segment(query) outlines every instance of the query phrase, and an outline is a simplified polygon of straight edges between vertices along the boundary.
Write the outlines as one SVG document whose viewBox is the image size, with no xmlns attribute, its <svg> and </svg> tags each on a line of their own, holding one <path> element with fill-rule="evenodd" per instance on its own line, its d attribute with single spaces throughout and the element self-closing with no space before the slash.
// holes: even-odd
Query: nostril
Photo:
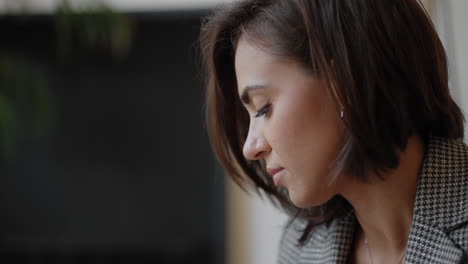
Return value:
<svg viewBox="0 0 468 264">
<path fill-rule="evenodd" d="M 266 151 L 262 151 L 258 152 L 255 156 L 256 159 L 258 159 L 262 158 L 265 152 Z"/>
</svg>

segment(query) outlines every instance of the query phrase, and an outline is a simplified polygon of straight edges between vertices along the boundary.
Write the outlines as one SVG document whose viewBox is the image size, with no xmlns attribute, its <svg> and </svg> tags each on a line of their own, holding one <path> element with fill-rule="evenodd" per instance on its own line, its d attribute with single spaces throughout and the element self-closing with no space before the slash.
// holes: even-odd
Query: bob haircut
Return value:
<svg viewBox="0 0 468 264">
<path fill-rule="evenodd" d="M 372 182 L 368 172 L 373 172 L 383 181 L 382 173 L 398 167 L 399 161 L 397 150 L 405 150 L 410 135 L 420 135 L 426 143 L 430 135 L 448 138 L 463 138 L 464 128 L 464 116 L 449 94 L 447 65 L 445 51 L 430 19 L 421 4 L 415 0 L 387 0 L 383 1 L 367 0 L 245 0 L 224 6 L 217 10 L 203 22 L 200 35 L 200 45 L 206 78 L 206 121 L 212 147 L 218 159 L 230 177 L 246 191 L 246 184 L 263 193 L 294 218 L 305 218 L 308 222 L 298 242 L 302 244 L 306 243 L 313 227 L 345 212 L 350 205 L 341 196 L 336 196 L 324 205 L 311 208 L 298 208 L 293 205 L 285 189 L 276 187 L 267 172 L 263 160 L 249 161 L 243 155 L 242 148 L 249 130 L 249 117 L 239 98 L 234 65 L 236 46 L 241 36 L 254 45 L 272 54 L 299 62 L 309 73 L 325 80 L 328 95 L 342 109 L 337 109 L 337 114 L 344 110 L 343 122 L 346 129 L 341 148 L 329 176 L 330 184 L 342 173 L 366 182 Z"/>
</svg>

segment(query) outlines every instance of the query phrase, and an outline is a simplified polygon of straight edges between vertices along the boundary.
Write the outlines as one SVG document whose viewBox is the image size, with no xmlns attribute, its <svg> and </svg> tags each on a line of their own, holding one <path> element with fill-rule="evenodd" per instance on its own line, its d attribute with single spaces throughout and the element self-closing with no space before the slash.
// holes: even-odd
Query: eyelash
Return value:
<svg viewBox="0 0 468 264">
<path fill-rule="evenodd" d="M 271 104 L 269 103 L 268 103 L 264 106 L 256 113 L 255 118 L 268 114 L 269 109 Z"/>
</svg>

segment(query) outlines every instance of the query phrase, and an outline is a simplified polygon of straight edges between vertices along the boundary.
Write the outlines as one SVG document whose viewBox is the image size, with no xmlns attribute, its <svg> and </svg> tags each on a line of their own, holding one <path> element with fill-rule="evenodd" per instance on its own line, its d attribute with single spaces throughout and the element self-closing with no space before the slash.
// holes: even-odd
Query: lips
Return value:
<svg viewBox="0 0 468 264">
<path fill-rule="evenodd" d="M 273 176 L 273 181 L 276 186 L 279 186 L 280 184 L 280 180 L 282 173 L 284 169 L 285 168 L 278 168 L 276 169 L 267 169 L 267 171 L 269 174 Z"/>
<path fill-rule="evenodd" d="M 280 171 L 284 169 L 285 168 L 278 168 L 274 169 L 267 169 L 267 172 L 272 176 L 273 176 Z"/>
</svg>

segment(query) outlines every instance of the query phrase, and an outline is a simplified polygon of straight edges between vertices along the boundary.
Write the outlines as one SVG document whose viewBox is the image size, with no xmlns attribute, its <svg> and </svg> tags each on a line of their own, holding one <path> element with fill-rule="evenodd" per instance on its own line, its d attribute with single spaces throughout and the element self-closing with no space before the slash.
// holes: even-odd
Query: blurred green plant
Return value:
<svg viewBox="0 0 468 264">
<path fill-rule="evenodd" d="M 17 139 L 18 129 L 27 129 L 29 134 L 32 130 L 34 135 L 42 135 L 46 133 L 50 125 L 54 108 L 50 99 L 48 89 L 48 79 L 42 70 L 21 57 L 10 54 L 0 53 L 0 150 L 4 157 L 13 157 Z M 112 10 L 104 5 L 78 9 L 72 7 L 67 0 L 63 0 L 59 5 L 54 15 L 54 20 L 56 31 L 57 58 L 62 61 L 73 58 L 74 54 L 93 53 L 110 55 L 114 59 L 121 59 L 127 57 L 132 41 L 132 24 L 129 18 Z"/>
<path fill-rule="evenodd" d="M 52 112 L 48 94 L 48 82 L 41 70 L 35 68 L 30 64 L 17 57 L 6 54 L 0 54 L 0 146 L 3 153 L 7 156 L 14 154 L 16 142 L 17 129 L 27 129 L 29 133 L 36 135 L 41 135 L 46 132 Z M 22 119 L 23 123 L 29 126 L 19 125 L 18 119 Z"/>
<path fill-rule="evenodd" d="M 94 51 L 103 54 L 109 53 L 112 58 L 120 59 L 125 57 L 128 53 L 130 49 L 132 38 L 132 22 L 128 17 L 114 11 L 110 8 L 103 4 L 99 4 L 80 9 L 74 8 L 70 5 L 68 1 L 62 1 L 57 10 L 55 17 L 55 21 L 57 36 L 57 50 L 59 58 L 64 59 L 69 57 L 78 51 L 92 52 Z"/>
</svg>

